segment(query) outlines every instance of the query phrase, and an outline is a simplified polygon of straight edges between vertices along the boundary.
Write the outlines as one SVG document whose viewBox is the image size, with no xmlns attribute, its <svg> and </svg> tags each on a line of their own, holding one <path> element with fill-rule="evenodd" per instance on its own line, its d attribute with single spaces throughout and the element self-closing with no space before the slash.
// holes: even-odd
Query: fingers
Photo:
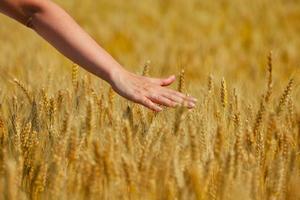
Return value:
<svg viewBox="0 0 300 200">
<path fill-rule="evenodd" d="M 165 95 L 162 95 L 166 98 L 170 99 L 171 100 L 177 104 L 178 105 L 179 105 L 190 108 L 194 108 L 196 106 L 194 102 L 192 101 L 187 100 L 184 98 L 174 95 L 163 94 Z"/>
<path fill-rule="evenodd" d="M 179 105 L 186 107 L 191 108 L 195 107 L 196 99 L 192 97 L 187 96 L 181 93 L 174 90 L 168 88 L 163 86 L 167 86 L 171 84 L 175 81 L 176 77 L 173 75 L 167 78 L 163 79 L 145 77 L 141 77 L 141 82 L 137 86 L 136 92 L 140 95 L 135 95 L 134 101 L 143 105 L 149 108 L 154 111 L 159 112 L 163 110 L 159 105 L 170 107 L 175 107 Z"/>
<path fill-rule="evenodd" d="M 197 101 L 198 100 L 192 97 L 187 96 L 181 93 L 174 90 L 168 89 L 166 87 L 162 95 L 166 98 L 167 98 L 181 105 L 191 108 L 195 107 L 195 104 Z"/>
<path fill-rule="evenodd" d="M 170 76 L 164 79 L 152 78 L 148 78 L 152 83 L 162 86 L 168 86 L 172 84 L 176 79 L 177 78 L 173 75 L 171 76 Z"/>
<path fill-rule="evenodd" d="M 165 79 L 163 79 L 161 80 L 161 84 L 159 85 L 164 86 L 168 86 L 172 84 L 176 79 L 175 75 L 173 75 Z"/>
<path fill-rule="evenodd" d="M 148 98 L 155 103 L 166 106 L 171 107 L 177 107 L 175 106 L 181 105 L 185 107 L 191 108 L 195 107 L 195 103 L 197 102 L 197 99 L 185 95 L 179 92 L 166 88 L 160 88 L 160 90 L 156 90 L 160 92 L 158 94 L 158 92 L 147 95 Z"/>
<path fill-rule="evenodd" d="M 195 102 L 194 98 L 185 96 L 184 94 L 174 91 L 171 90 L 172 92 L 169 91 L 164 93 L 158 94 L 154 94 L 154 93 L 147 95 L 141 95 L 134 98 L 134 101 L 154 111 L 158 112 L 162 111 L 162 108 L 158 105 L 161 105 L 169 107 L 173 107 L 173 108 L 179 105 L 181 105 L 185 107 L 191 108 L 195 107 Z"/>
<path fill-rule="evenodd" d="M 166 106 L 171 107 L 175 107 L 179 104 L 174 101 L 161 95 L 151 94 L 148 98 L 155 103 Z"/>
<path fill-rule="evenodd" d="M 162 111 L 162 108 L 156 104 L 151 101 L 151 100 L 146 97 L 141 97 L 137 102 L 141 104 L 154 111 L 158 112 Z"/>
<path fill-rule="evenodd" d="M 164 97 L 169 99 L 173 101 L 179 103 L 177 104 L 182 105 L 184 101 L 184 99 L 178 96 L 171 94 L 164 94 L 166 93 L 162 94 Z"/>
</svg>

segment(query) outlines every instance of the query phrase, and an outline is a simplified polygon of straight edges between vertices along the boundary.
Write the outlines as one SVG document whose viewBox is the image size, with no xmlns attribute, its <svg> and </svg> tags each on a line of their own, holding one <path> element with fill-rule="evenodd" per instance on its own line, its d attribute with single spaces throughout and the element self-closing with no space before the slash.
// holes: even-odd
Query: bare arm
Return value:
<svg viewBox="0 0 300 200">
<path fill-rule="evenodd" d="M 59 51 L 64 55 L 90 72 L 107 81 L 118 94 L 130 100 L 143 105 L 155 111 L 160 111 L 161 109 L 157 104 L 173 107 L 186 101 L 188 107 L 194 107 L 195 99 L 184 95 L 180 93 L 165 87 L 175 81 L 175 76 L 171 76 L 165 79 L 150 78 L 136 75 L 127 71 L 113 58 L 92 39 L 66 12 L 52 1 L 48 0 L 0 0 L 0 11 L 13 18 L 37 32 L 42 37 L 55 47 Z"/>
</svg>

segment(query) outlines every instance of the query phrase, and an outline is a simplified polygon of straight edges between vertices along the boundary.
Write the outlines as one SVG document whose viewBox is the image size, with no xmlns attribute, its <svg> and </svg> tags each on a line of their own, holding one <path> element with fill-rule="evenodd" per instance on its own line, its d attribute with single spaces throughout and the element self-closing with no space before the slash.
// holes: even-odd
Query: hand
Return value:
<svg viewBox="0 0 300 200">
<path fill-rule="evenodd" d="M 112 76 L 111 84 L 113 89 L 120 95 L 132 101 L 140 104 L 152 110 L 158 112 L 163 110 L 159 105 L 163 105 L 169 107 L 175 107 L 179 105 L 183 105 L 189 108 L 195 107 L 196 99 L 192 97 L 189 97 L 181 93 L 166 87 L 164 87 L 170 85 L 176 80 L 174 75 L 164 79 L 153 78 L 141 76 L 134 74 L 124 70 L 120 70 Z"/>
</svg>

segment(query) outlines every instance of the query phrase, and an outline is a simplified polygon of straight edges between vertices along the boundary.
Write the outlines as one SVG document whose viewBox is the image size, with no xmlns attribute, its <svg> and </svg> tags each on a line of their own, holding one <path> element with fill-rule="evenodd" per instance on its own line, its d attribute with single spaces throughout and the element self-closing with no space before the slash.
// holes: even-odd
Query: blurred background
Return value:
<svg viewBox="0 0 300 200">
<path fill-rule="evenodd" d="M 110 53 L 127 69 L 140 74 L 147 59 L 151 61 L 151 75 L 160 77 L 179 73 L 181 69 L 185 69 L 189 92 L 196 96 L 200 96 L 202 90 L 206 89 L 208 75 L 213 74 L 217 85 L 224 76 L 230 88 L 236 88 L 243 94 L 252 99 L 252 93 L 256 99 L 265 89 L 267 57 L 269 52 L 273 51 L 274 89 L 282 91 L 291 76 L 299 81 L 299 72 L 300 58 L 299 54 L 300 42 L 300 0 L 254 0 L 250 1 L 234 0 L 203 1 L 199 0 L 129 0 L 125 1 L 117 0 L 100 0 L 96 1 L 88 0 L 56 0 L 56 2 L 69 12 L 84 29 L 103 47 Z M 11 84 L 10 81 L 14 76 L 21 80 L 32 88 L 50 85 L 52 90 L 60 89 L 71 85 L 71 73 L 72 63 L 62 56 L 33 32 L 2 15 L 0 15 L 0 82 L 2 91 L 7 91 Z M 103 85 L 103 81 L 93 77 L 93 84 L 98 85 Z M 296 82 L 296 90 L 293 94 L 299 97 L 298 82 Z"/>
</svg>

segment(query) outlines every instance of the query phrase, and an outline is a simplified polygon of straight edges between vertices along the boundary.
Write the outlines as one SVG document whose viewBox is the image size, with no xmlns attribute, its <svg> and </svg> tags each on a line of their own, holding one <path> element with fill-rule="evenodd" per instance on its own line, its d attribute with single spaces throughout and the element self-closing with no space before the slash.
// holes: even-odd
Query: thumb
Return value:
<svg viewBox="0 0 300 200">
<path fill-rule="evenodd" d="M 170 76 L 168 78 L 162 79 L 161 80 L 161 84 L 159 85 L 163 86 L 167 86 L 173 83 L 176 79 L 175 75 Z"/>
</svg>

